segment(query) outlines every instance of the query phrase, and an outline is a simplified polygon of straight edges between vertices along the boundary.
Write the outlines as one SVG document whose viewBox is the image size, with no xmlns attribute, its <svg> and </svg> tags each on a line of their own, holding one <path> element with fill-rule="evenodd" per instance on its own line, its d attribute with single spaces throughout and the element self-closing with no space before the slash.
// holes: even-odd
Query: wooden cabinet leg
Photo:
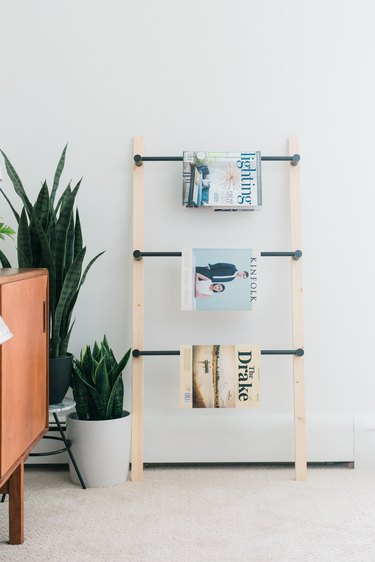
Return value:
<svg viewBox="0 0 375 562">
<path fill-rule="evenodd" d="M 22 544 L 24 541 L 24 465 L 22 461 L 19 466 L 15 470 L 10 477 L 8 481 L 9 485 L 9 544 Z"/>
</svg>

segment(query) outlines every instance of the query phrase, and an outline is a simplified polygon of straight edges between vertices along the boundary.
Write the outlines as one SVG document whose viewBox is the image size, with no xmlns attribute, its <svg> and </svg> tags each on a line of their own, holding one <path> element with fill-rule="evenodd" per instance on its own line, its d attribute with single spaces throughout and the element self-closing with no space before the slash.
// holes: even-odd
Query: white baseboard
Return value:
<svg viewBox="0 0 375 562">
<path fill-rule="evenodd" d="M 294 437 L 292 416 L 282 415 L 265 416 L 234 412 L 222 411 L 213 416 L 208 412 L 193 412 L 187 423 L 186 417 L 151 415 L 145 416 L 144 427 L 144 462 L 154 463 L 177 462 L 294 462 Z M 307 456 L 309 462 L 354 462 L 353 416 L 349 415 L 314 415 L 307 418 Z"/>
<path fill-rule="evenodd" d="M 375 468 L 375 415 L 361 415 L 359 414 L 354 416 L 354 439 L 355 447 L 354 445 L 355 468 L 364 469 L 370 469 Z"/>
<path fill-rule="evenodd" d="M 233 412 L 220 412 L 213 416 L 211 412 L 193 412 L 187 422 L 186 416 L 170 415 L 146 415 L 144 421 L 144 463 L 150 463 L 273 462 L 294 462 L 294 449 L 293 420 L 291 416 L 282 415 L 262 416 Z M 356 468 L 375 468 L 375 416 L 353 415 L 312 415 L 307 417 L 307 462 L 354 462 Z M 41 457 L 29 457 L 27 464 L 68 463 L 67 453 L 57 455 Z M 43 439 L 33 451 L 38 452 L 60 448 L 64 445 L 56 441 Z M 48 435 L 58 435 L 55 431 Z"/>
</svg>

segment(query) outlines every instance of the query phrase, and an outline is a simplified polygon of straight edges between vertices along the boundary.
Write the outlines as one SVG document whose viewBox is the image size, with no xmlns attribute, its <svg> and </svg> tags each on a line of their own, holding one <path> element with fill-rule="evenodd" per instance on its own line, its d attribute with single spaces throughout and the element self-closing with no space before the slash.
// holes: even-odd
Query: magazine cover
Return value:
<svg viewBox="0 0 375 562">
<path fill-rule="evenodd" d="M 181 310 L 206 311 L 251 311 L 258 303 L 259 250 L 244 248 L 186 248 L 182 250 L 181 268 Z"/>
<path fill-rule="evenodd" d="M 184 408 L 248 408 L 260 406 L 260 365 L 261 351 L 258 345 L 244 345 L 185 345 L 180 348 L 180 405 Z"/>
<path fill-rule="evenodd" d="M 254 210 L 262 206 L 261 159 L 260 151 L 248 152 L 200 152 L 184 151 L 183 156 L 183 205 L 190 207 L 210 207 L 218 210 L 222 209 L 227 210 L 233 209 Z"/>
</svg>

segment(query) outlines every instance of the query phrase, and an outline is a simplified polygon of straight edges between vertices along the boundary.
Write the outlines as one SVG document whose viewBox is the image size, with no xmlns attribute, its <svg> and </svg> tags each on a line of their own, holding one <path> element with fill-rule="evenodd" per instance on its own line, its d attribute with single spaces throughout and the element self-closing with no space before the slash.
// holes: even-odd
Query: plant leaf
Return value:
<svg viewBox="0 0 375 562">
<path fill-rule="evenodd" d="M 24 268 L 28 268 L 32 267 L 33 263 L 33 257 L 30 242 L 30 238 L 29 227 L 25 208 L 23 208 L 20 218 L 18 230 L 17 235 L 17 243 L 18 261 L 19 267 Z"/>
<path fill-rule="evenodd" d="M 82 178 L 80 179 L 72 191 L 71 188 L 71 182 L 69 182 L 69 183 L 65 189 L 58 202 L 54 211 L 55 217 L 56 217 L 59 210 L 61 206 L 64 195 L 64 194 L 67 190 L 71 192 L 73 194 L 74 198 L 76 197 L 78 190 L 82 180 Z"/>
<path fill-rule="evenodd" d="M 16 171 L 6 155 L 1 149 L 0 151 L 4 158 L 7 172 L 10 179 L 17 194 L 18 194 L 26 208 L 29 218 L 31 218 L 32 206 L 27 196 L 21 181 Z"/>
<path fill-rule="evenodd" d="M 80 291 L 82 285 L 90 268 L 94 262 L 103 252 L 102 252 L 93 258 L 86 268 L 83 276 L 76 291 L 72 291 L 67 297 L 61 320 L 60 333 L 62 338 L 59 344 L 60 349 L 59 354 L 64 356 L 66 353 L 69 340 L 63 336 L 69 329 L 72 313 Z M 75 261 L 77 258 L 75 256 Z M 86 251 L 86 248 L 83 249 Z"/>
<path fill-rule="evenodd" d="M 122 376 L 122 372 L 120 372 L 115 380 L 108 400 L 107 405 L 106 415 L 108 419 L 115 419 L 121 417 L 123 409 L 123 404 L 124 388 Z"/>
<path fill-rule="evenodd" d="M 69 187 L 64 192 L 62 199 L 61 207 L 59 217 L 56 224 L 55 231 L 55 238 L 54 259 L 56 267 L 56 300 L 58 300 L 58 296 L 60 295 L 65 276 L 65 272 L 69 270 L 65 268 L 65 263 L 67 244 L 67 237 L 70 221 L 73 220 L 73 215 L 74 197 Z"/>
<path fill-rule="evenodd" d="M 52 328 L 53 340 L 53 347 L 52 351 L 54 356 L 58 355 L 59 341 L 64 338 L 64 334 L 62 335 L 60 331 L 65 307 L 69 297 L 74 293 L 75 293 L 80 279 L 82 269 L 82 265 L 87 248 L 83 248 L 80 254 L 76 258 L 66 274 L 56 307 L 55 317 Z"/>
<path fill-rule="evenodd" d="M 40 191 L 35 205 L 33 209 L 35 216 L 37 216 L 42 229 L 46 234 L 46 236 L 49 241 L 49 245 L 51 246 L 51 241 L 49 238 L 47 233 L 49 213 L 49 196 L 47 183 L 44 182 Z M 36 226 L 34 217 L 32 216 L 30 221 L 29 230 L 29 234 L 32 257 L 32 267 L 40 267 L 44 265 L 41 264 L 42 256 L 42 248 L 39 234 Z"/>
<path fill-rule="evenodd" d="M 79 216 L 78 210 L 77 208 L 76 213 L 75 229 L 74 246 L 74 257 L 79 254 L 79 253 L 82 249 L 83 245 L 83 240 L 80 221 Z"/>
<path fill-rule="evenodd" d="M 1 188 L 0 190 L 1 192 L 4 197 L 8 203 L 17 221 L 18 224 L 20 216 L 19 215 L 13 206 L 11 202 L 5 193 Z"/>
<path fill-rule="evenodd" d="M 82 366 L 82 369 L 85 374 L 85 378 L 88 380 L 92 380 L 92 374 L 91 376 L 93 361 L 90 346 L 86 346 L 81 356 L 80 362 Z"/>
<path fill-rule="evenodd" d="M 74 399 L 76 403 L 76 409 L 77 415 L 79 419 L 83 420 L 87 419 L 88 413 L 89 392 L 86 384 L 83 380 L 81 373 L 80 365 L 73 360 L 73 370 L 72 383 L 73 393 Z"/>
<path fill-rule="evenodd" d="M 95 376 L 96 384 L 99 396 L 100 396 L 102 405 L 103 405 L 104 411 L 106 411 L 109 398 L 111 390 L 109 383 L 108 376 L 105 359 L 103 356 L 96 369 Z"/>
<path fill-rule="evenodd" d="M 35 222 L 36 229 L 38 234 L 42 250 L 42 266 L 47 268 L 49 272 L 49 289 L 50 305 L 51 323 L 51 327 L 50 340 L 54 339 L 53 325 L 54 321 L 56 301 L 55 296 L 56 273 L 55 266 L 51 252 L 49 241 L 42 227 L 33 208 L 32 212 L 32 216 L 31 220 Z M 52 355 L 52 357 L 56 357 L 56 355 Z"/>
<path fill-rule="evenodd" d="M 78 290 L 80 289 L 84 282 L 86 278 L 87 274 L 89 270 L 93 264 L 101 255 L 105 253 L 105 251 L 102 251 L 93 258 L 89 263 L 85 269 L 80 282 Z"/>
<path fill-rule="evenodd" d="M 110 397 L 108 401 L 107 412 L 107 416 L 109 416 L 113 419 L 118 418 L 122 416 L 124 395 L 124 386 L 122 376 L 122 372 L 127 364 L 128 363 L 131 351 L 131 347 L 122 358 L 112 371 L 111 375 L 112 381 L 112 388 Z"/>
<path fill-rule="evenodd" d="M 93 351 L 92 354 L 96 361 L 99 361 L 100 359 L 101 354 L 99 346 L 95 340 L 95 342 L 93 347 Z"/>
<path fill-rule="evenodd" d="M 0 261 L 2 265 L 2 267 L 7 268 L 11 268 L 11 266 L 9 262 L 4 253 L 0 250 Z"/>
<path fill-rule="evenodd" d="M 46 231 L 49 221 L 49 216 L 50 200 L 48 186 L 45 180 L 38 195 L 37 200 L 34 206 L 34 210 L 39 219 L 39 221 L 44 231 Z"/>
<path fill-rule="evenodd" d="M 68 354 L 67 349 L 69 342 L 71 334 L 75 321 L 74 319 L 73 321 L 67 329 L 64 328 L 64 331 L 61 331 L 61 333 L 66 335 L 61 338 L 60 349 L 60 354 L 65 357 Z"/>
<path fill-rule="evenodd" d="M 54 204 L 55 196 L 59 185 L 59 181 L 63 170 L 64 168 L 66 152 L 68 144 L 66 144 L 64 148 L 57 166 L 54 177 L 53 186 L 51 193 L 51 205 L 53 208 Z"/>
<path fill-rule="evenodd" d="M 101 420 L 105 419 L 105 409 L 102 403 L 101 398 L 96 388 L 90 387 L 92 386 L 88 387 L 90 397 L 89 408 L 89 413 L 90 419 L 97 420 Z"/>
<path fill-rule="evenodd" d="M 74 258 L 74 230 L 75 232 L 73 212 L 71 218 L 67 232 L 66 243 L 65 263 L 64 266 L 64 274 L 70 267 L 73 262 Z"/>
<path fill-rule="evenodd" d="M 111 375 L 114 378 L 111 380 L 115 381 L 120 373 L 124 370 L 129 360 L 131 351 L 131 348 L 129 348 L 125 355 L 121 358 L 120 362 L 116 364 Z"/>
</svg>

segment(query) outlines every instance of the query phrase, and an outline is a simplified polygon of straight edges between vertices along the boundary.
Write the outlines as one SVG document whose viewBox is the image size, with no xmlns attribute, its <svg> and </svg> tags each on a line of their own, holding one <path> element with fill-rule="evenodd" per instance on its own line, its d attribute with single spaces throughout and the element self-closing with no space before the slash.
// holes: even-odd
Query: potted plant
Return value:
<svg viewBox="0 0 375 562">
<path fill-rule="evenodd" d="M 7 172 L 16 193 L 20 198 L 23 205 L 20 213 L 18 213 L 5 193 L 1 191 L 11 208 L 18 224 L 17 239 L 17 247 L 18 267 L 23 268 L 47 268 L 49 272 L 49 286 L 50 344 L 49 349 L 50 365 L 50 392 L 49 403 L 59 403 L 66 394 L 70 381 L 72 365 L 72 356 L 68 351 L 69 340 L 74 322 L 72 316 L 79 292 L 93 263 L 103 252 L 96 255 L 82 272 L 86 249 L 83 245 L 83 240 L 78 210 L 74 211 L 75 200 L 82 180 L 79 180 L 72 189 L 69 183 L 57 201 L 56 197 L 61 175 L 64 168 L 67 146 L 65 146 L 57 166 L 51 191 L 44 180 L 34 205 L 30 201 L 18 175 L 5 153 L 1 151 L 4 158 Z"/>
<path fill-rule="evenodd" d="M 95 487 L 115 485 L 122 483 L 128 479 L 130 456 L 131 426 L 131 414 L 123 408 L 124 388 L 122 372 L 128 362 L 130 355 L 130 348 L 118 363 L 108 343 L 105 335 L 99 345 L 95 342 L 92 351 L 89 345 L 80 354 L 80 359 L 74 358 L 73 363 L 72 386 L 77 412 L 67 415 L 67 436 L 71 444 L 71 449 L 81 473 L 87 487 Z M 74 467 L 70 465 L 70 475 L 73 482 L 79 485 L 79 481 Z"/>
<path fill-rule="evenodd" d="M 12 238 L 12 236 L 16 233 L 13 229 L 2 222 L 0 222 L 0 239 L 4 240 L 5 236 L 8 236 Z M 11 266 L 9 262 L 4 253 L 0 250 L 0 263 L 2 267 L 6 268 L 10 268 Z"/>
</svg>

